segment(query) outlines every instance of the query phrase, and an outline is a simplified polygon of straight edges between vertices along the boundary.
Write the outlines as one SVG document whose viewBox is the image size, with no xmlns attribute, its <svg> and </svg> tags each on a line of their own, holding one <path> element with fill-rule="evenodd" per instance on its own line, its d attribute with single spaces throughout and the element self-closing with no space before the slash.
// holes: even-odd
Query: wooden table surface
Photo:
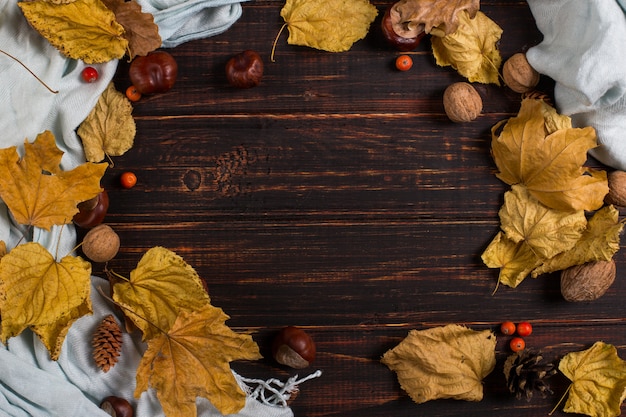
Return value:
<svg viewBox="0 0 626 417">
<path fill-rule="evenodd" d="M 381 14 L 393 1 L 373 1 L 380 12 L 367 37 L 342 54 L 288 45 L 286 32 L 278 42 L 274 63 L 269 61 L 272 43 L 282 24 L 280 1 L 244 2 L 242 18 L 226 32 L 208 39 L 193 41 L 170 50 L 180 66 L 178 80 L 171 92 L 144 98 L 135 105 L 137 135 L 133 149 L 115 160 L 102 181 L 112 201 L 105 221 L 119 233 L 123 248 L 108 267 L 126 275 L 150 247 L 163 246 L 177 252 L 206 280 L 213 303 L 232 317 L 227 323 L 236 330 L 251 332 L 266 359 L 251 363 L 235 362 L 233 368 L 248 377 L 284 379 L 322 369 L 323 376 L 304 383 L 292 406 L 296 417 L 347 416 L 372 417 L 407 416 L 546 416 L 569 384 L 562 375 L 550 379 L 555 395 L 518 401 L 507 392 L 502 366 L 509 353 L 506 337 L 498 337 L 496 369 L 485 379 L 483 401 L 435 400 L 417 406 L 400 387 L 395 374 L 380 362 L 381 355 L 401 341 L 409 331 L 453 323 L 495 331 L 503 320 L 530 321 L 535 328 L 526 345 L 542 350 L 550 362 L 601 340 L 616 345 L 621 356 L 626 357 L 623 305 L 626 283 L 622 278 L 626 257 L 624 249 L 616 255 L 618 278 L 605 296 L 591 303 L 568 303 L 561 297 L 558 274 L 525 280 L 516 290 L 501 285 L 493 295 L 498 272 L 483 265 L 479 257 L 499 228 L 498 212 L 507 186 L 497 179 L 490 151 L 490 126 L 517 113 L 521 96 L 504 87 L 478 85 L 485 109 L 479 120 L 461 125 L 450 122 L 443 111 L 442 94 L 447 85 L 464 79 L 450 68 L 436 66 L 427 40 L 414 51 L 414 67 L 408 72 L 395 71 L 393 62 L 398 53 L 383 43 L 379 27 Z M 482 1 L 481 9 L 504 29 L 499 46 L 503 59 L 537 44 L 542 38 L 525 1 Z M 287 325 L 301 326 L 313 336 L 319 354 L 309 369 L 294 371 L 275 364 L 268 350 L 275 332 Z M 230 56 L 246 49 L 256 49 L 265 60 L 265 77 L 257 88 L 237 90 L 227 85 L 223 67 Z M 119 186 L 119 175 L 127 169 L 137 173 L 138 186 L 127 190 Z M 126 62 L 119 66 L 116 84 L 121 91 L 129 85 Z M 539 87 L 551 95 L 553 82 L 543 78 Z"/>
</svg>

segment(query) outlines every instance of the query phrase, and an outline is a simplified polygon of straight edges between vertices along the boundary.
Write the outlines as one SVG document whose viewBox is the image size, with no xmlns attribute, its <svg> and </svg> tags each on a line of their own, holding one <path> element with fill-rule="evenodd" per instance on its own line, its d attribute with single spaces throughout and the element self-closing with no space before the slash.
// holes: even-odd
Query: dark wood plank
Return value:
<svg viewBox="0 0 626 417">
<path fill-rule="evenodd" d="M 109 190 L 111 205 L 106 221 L 120 233 L 123 249 L 108 267 L 127 275 L 147 249 L 160 244 L 179 253 L 207 281 L 213 302 L 231 316 L 229 324 L 238 330 L 251 332 L 267 358 L 255 363 L 235 363 L 234 368 L 249 377 L 288 376 L 296 373 L 274 364 L 268 351 L 274 333 L 284 325 L 301 325 L 316 339 L 319 355 L 313 367 L 300 372 L 301 376 L 320 368 L 324 376 L 306 383 L 292 405 L 296 416 L 481 416 L 488 415 L 533 416 L 549 412 L 568 385 L 562 376 L 554 380 L 555 395 L 527 403 L 514 400 L 505 390 L 501 366 L 509 352 L 504 337 L 498 339 L 496 370 L 485 380 L 485 400 L 475 403 L 447 400 L 415 405 L 400 388 L 393 373 L 378 361 L 383 353 L 402 340 L 409 330 L 453 323 L 494 330 L 503 319 L 532 321 L 536 329 L 526 343 L 545 352 L 549 361 L 602 340 L 616 345 L 623 356 L 626 345 L 622 302 L 626 287 L 621 277 L 626 261 L 623 250 L 616 256 L 619 278 L 606 295 L 593 303 L 571 304 L 561 299 L 557 274 L 527 280 L 515 290 L 502 286 L 493 295 L 498 273 L 483 266 L 479 256 L 499 228 L 498 212 L 506 186 L 497 179 L 489 151 L 491 126 L 518 111 L 520 96 L 503 87 L 478 86 L 485 105 L 482 117 L 467 125 L 448 122 L 440 98 L 447 84 L 463 79 L 451 69 L 436 67 L 427 41 L 416 50 L 414 69 L 406 73 L 395 72 L 391 64 L 396 54 L 381 41 L 377 19 L 368 36 L 346 53 L 334 54 L 286 44 L 286 34 L 278 43 L 275 63 L 268 60 L 272 42 L 281 25 L 279 1 L 244 2 L 244 15 L 229 31 L 213 38 L 187 43 L 170 51 L 180 64 L 179 79 L 171 92 L 143 99 L 134 107 L 138 130 L 135 146 L 108 171 L 102 184 Z M 482 10 L 505 29 L 500 48 L 505 58 L 542 40 L 525 1 L 482 1 Z M 249 48 L 259 51 L 267 62 L 263 84 L 251 90 L 235 90 L 227 85 L 222 68 L 232 54 Z M 140 179 L 136 187 L 125 191 L 117 184 L 120 173 L 132 169 Z M 128 85 L 127 64 L 122 63 L 115 81 L 120 89 Z M 541 87 L 550 94 L 552 80 L 542 79 Z M 393 2 L 373 2 L 381 12 Z"/>
</svg>

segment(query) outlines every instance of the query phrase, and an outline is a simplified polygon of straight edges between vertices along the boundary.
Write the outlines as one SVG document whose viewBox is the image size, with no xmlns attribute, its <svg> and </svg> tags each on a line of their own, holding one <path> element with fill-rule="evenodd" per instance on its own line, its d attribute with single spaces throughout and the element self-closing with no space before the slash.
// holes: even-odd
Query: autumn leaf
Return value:
<svg viewBox="0 0 626 417">
<path fill-rule="evenodd" d="M 210 300 L 196 271 L 179 256 L 173 252 L 162 247 L 154 247 L 145 253 L 135 269 L 131 271 L 129 280 L 115 283 L 113 287 L 113 299 L 125 309 L 126 314 L 143 333 L 144 340 L 149 340 L 157 336 L 163 331 L 167 332 L 173 325 L 181 310 L 192 310 L 199 309 L 208 304 Z"/>
<path fill-rule="evenodd" d="M 499 70 L 502 60 L 497 44 L 502 34 L 502 29 L 482 12 L 478 11 L 472 20 L 468 12 L 464 11 L 458 15 L 459 25 L 456 31 L 443 37 L 435 36 L 431 37 L 432 50 L 438 66 L 450 66 L 471 82 L 477 82 L 487 84 L 492 83 L 500 86 Z"/>
<path fill-rule="evenodd" d="M 419 331 L 415 330 L 410 331 L 408 336 L 395 347 L 384 354 L 381 362 L 396 373 L 401 386 L 416 403 L 420 404 L 430 400 L 445 398 L 472 401 L 480 401 L 483 396 L 482 380 L 494 369 L 496 362 L 495 351 L 496 337 L 490 330 L 476 331 L 462 326 L 452 324 L 443 326 Z"/>
<path fill-rule="evenodd" d="M 18 335 L 29 326 L 38 334 L 50 352 L 53 359 L 58 358 L 59 349 L 70 325 L 77 318 L 91 312 L 90 293 L 91 264 L 79 257 L 66 256 L 58 263 L 47 249 L 37 242 L 31 242 L 17 246 L 0 259 L 0 313 L 2 317 L 0 337 L 5 345 L 9 338 Z"/>
<path fill-rule="evenodd" d="M 280 13 L 289 31 L 288 44 L 306 46 L 331 52 L 340 52 L 349 50 L 355 42 L 365 37 L 378 12 L 376 8 L 367 0 L 287 0 Z"/>
<path fill-rule="evenodd" d="M 128 47 L 128 42 L 124 37 L 124 28 L 116 21 L 114 13 L 110 10 L 99 0 L 76 0 L 69 3 L 56 4 L 43 0 L 34 0 L 32 1 L 21 1 L 17 3 L 30 24 L 34 28 L 56 48 L 69 58 L 80 59 L 89 64 L 105 62 L 123 57 Z"/>
<path fill-rule="evenodd" d="M 7 251 L 6 242 L 2 241 L 0 241 L 0 260 L 5 254 L 6 256 Z"/>
<path fill-rule="evenodd" d="M 589 262 L 602 261 L 610 261 L 615 253 L 620 249 L 620 235 L 624 226 L 623 222 L 619 222 L 619 212 L 614 206 L 610 205 L 602 208 L 595 213 L 588 222 L 587 226 L 582 235 L 574 247 L 547 260 L 540 266 L 531 272 L 534 277 L 546 273 L 563 270 L 576 265 L 581 265 Z"/>
<path fill-rule="evenodd" d="M 621 405 L 626 394 L 626 362 L 619 357 L 614 346 L 597 341 L 591 348 L 583 351 L 569 353 L 563 357 L 559 363 L 559 369 L 566 377 L 572 381 L 569 391 L 568 398 L 564 407 L 564 412 L 582 414 L 594 417 L 606 417 L 619 416 L 621 412 Z"/>
<path fill-rule="evenodd" d="M 455 32 L 459 26 L 459 17 L 466 10 L 470 18 L 474 18 L 480 7 L 480 0 L 400 0 L 393 4 L 390 10 L 390 14 L 394 23 L 392 27 L 394 31 L 400 36 L 407 38 L 414 38 L 423 32 L 437 36 L 444 36 Z"/>
<path fill-rule="evenodd" d="M 224 415 L 236 413 L 245 406 L 246 393 L 242 391 L 230 369 L 229 362 L 237 360 L 255 360 L 261 358 L 258 347 L 250 336 L 235 333 L 224 324 L 229 317 L 220 309 L 207 304 L 195 311 L 182 311 L 168 331 L 155 337 L 148 342 L 148 347 L 137 369 L 137 383 L 135 393 L 136 398 L 151 387 L 155 389 L 159 400 L 167 417 L 197 417 L 196 397 L 201 396 L 206 398 Z"/>
<path fill-rule="evenodd" d="M 106 164 L 85 163 L 69 171 L 61 171 L 60 164 L 63 152 L 58 149 L 53 134 L 47 131 L 38 135 L 34 143 L 24 142 L 24 155 L 21 159 L 15 147 L 0 149 L 0 187 L 0 197 L 6 204 L 17 222 L 21 224 L 34 226 L 49 230 L 52 225 L 60 225 L 70 223 L 74 215 L 78 212 L 77 204 L 92 198 L 101 193 L 100 181 L 107 167 Z"/>
<path fill-rule="evenodd" d="M 87 117 L 80 125 L 77 130 L 77 134 L 82 139 L 86 159 L 91 162 L 100 162 L 105 158 L 105 154 L 111 156 L 120 156 L 133 147 L 136 130 L 136 125 L 132 115 L 132 105 L 126 96 L 115 89 L 114 84 L 110 82 L 99 98 L 95 106 Z"/>
<path fill-rule="evenodd" d="M 138 55 L 143 56 L 160 47 L 162 42 L 158 29 L 152 14 L 142 12 L 141 6 L 134 0 L 127 1 L 123 0 L 103 0 L 103 2 L 109 9 L 113 11 L 117 22 L 121 24 L 124 29 L 124 37 L 128 42 L 128 49 L 129 59 L 131 60 Z"/>
<path fill-rule="evenodd" d="M 512 288 L 516 288 L 534 269 L 541 265 L 543 260 L 534 253 L 526 241 L 515 242 L 507 238 L 503 232 L 499 232 L 484 251 L 481 257 L 487 267 L 500 269 L 498 281 Z"/>
<path fill-rule="evenodd" d="M 542 100 L 532 99 L 523 99 L 518 115 L 494 126 L 492 130 L 492 140 L 491 151 L 498 170 L 497 177 L 509 185 L 518 184 L 525 185 L 533 196 L 547 206 L 559 210 L 596 210 L 603 206 L 604 198 L 608 191 L 607 172 L 584 167 L 588 150 L 597 146 L 595 131 L 592 127 L 578 128 L 558 128 L 565 124 L 562 119 L 553 116 L 554 112 L 546 111 L 547 106 Z"/>
<path fill-rule="evenodd" d="M 503 205 L 499 212 L 502 229 L 510 240 L 516 242 L 525 241 L 534 253 L 543 259 L 547 259 L 572 248 L 577 243 L 586 227 L 587 221 L 583 211 L 567 212 L 552 209 L 542 204 L 532 196 L 524 186 L 514 185 L 511 190 L 505 193 Z"/>
</svg>

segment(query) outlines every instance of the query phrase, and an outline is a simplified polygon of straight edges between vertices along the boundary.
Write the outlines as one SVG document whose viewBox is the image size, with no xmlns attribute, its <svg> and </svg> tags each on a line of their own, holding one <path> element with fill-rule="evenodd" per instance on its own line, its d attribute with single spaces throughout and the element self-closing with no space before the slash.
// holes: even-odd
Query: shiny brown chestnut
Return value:
<svg viewBox="0 0 626 417">
<path fill-rule="evenodd" d="M 140 93 L 146 95 L 167 92 L 173 87 L 177 78 L 178 70 L 178 66 L 176 61 L 172 55 L 164 51 L 154 51 L 144 56 L 138 56 L 131 62 L 129 70 L 129 75 L 131 82 Z"/>
<path fill-rule="evenodd" d="M 104 190 L 95 197 L 82 202 L 77 205 L 79 212 L 74 215 L 73 222 L 78 226 L 84 228 L 91 228 L 101 224 L 108 211 L 109 201 L 108 193 Z"/>
<path fill-rule="evenodd" d="M 134 413 L 132 406 L 128 401 L 122 398 L 114 396 L 107 396 L 101 403 L 99 407 L 113 417 L 133 417 Z"/>
<path fill-rule="evenodd" d="M 263 75 L 264 66 L 262 58 L 257 52 L 250 50 L 246 50 L 231 57 L 226 64 L 226 76 L 229 83 L 233 86 L 239 88 L 250 88 L 258 85 L 260 82 Z"/>
<path fill-rule="evenodd" d="M 313 339 L 303 330 L 295 326 L 287 326 L 280 331 L 274 339 L 272 346 L 272 353 L 275 360 L 279 363 L 297 369 L 307 368 L 314 360 L 316 355 L 316 348 Z"/>
<path fill-rule="evenodd" d="M 415 50 L 425 35 L 423 31 L 418 35 L 416 37 L 408 38 L 398 35 L 393 28 L 393 24 L 391 16 L 391 10 L 393 6 L 389 6 L 386 10 L 381 21 L 381 28 L 384 37 L 389 44 L 399 51 L 406 52 Z"/>
</svg>

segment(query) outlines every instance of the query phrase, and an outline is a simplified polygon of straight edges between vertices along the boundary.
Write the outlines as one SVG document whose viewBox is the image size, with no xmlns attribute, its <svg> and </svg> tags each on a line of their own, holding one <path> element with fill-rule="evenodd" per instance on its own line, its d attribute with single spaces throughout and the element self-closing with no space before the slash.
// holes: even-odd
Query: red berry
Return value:
<svg viewBox="0 0 626 417">
<path fill-rule="evenodd" d="M 137 182 L 137 178 L 135 174 L 131 172 L 125 172 L 121 175 L 120 180 L 120 182 L 123 188 L 125 188 L 129 189 L 135 186 Z"/>
<path fill-rule="evenodd" d="M 520 322 L 517 327 L 517 332 L 519 336 L 525 337 L 531 335 L 532 331 L 532 325 L 528 322 Z"/>
<path fill-rule="evenodd" d="M 520 337 L 516 337 L 510 340 L 510 349 L 514 352 L 518 352 L 524 350 L 525 346 L 525 340 Z"/>
<path fill-rule="evenodd" d="M 93 67 L 85 67 L 82 72 L 81 74 L 84 81 L 88 83 L 92 83 L 96 81 L 98 79 L 99 75 L 97 70 Z"/>
<path fill-rule="evenodd" d="M 412 58 L 408 55 L 401 55 L 396 58 L 395 64 L 396 68 L 400 71 L 406 71 L 410 69 L 412 67 L 413 63 Z"/>
<path fill-rule="evenodd" d="M 516 327 L 514 323 L 510 321 L 506 321 L 501 324 L 500 329 L 501 333 L 505 335 L 512 335 L 516 332 Z"/>
</svg>

